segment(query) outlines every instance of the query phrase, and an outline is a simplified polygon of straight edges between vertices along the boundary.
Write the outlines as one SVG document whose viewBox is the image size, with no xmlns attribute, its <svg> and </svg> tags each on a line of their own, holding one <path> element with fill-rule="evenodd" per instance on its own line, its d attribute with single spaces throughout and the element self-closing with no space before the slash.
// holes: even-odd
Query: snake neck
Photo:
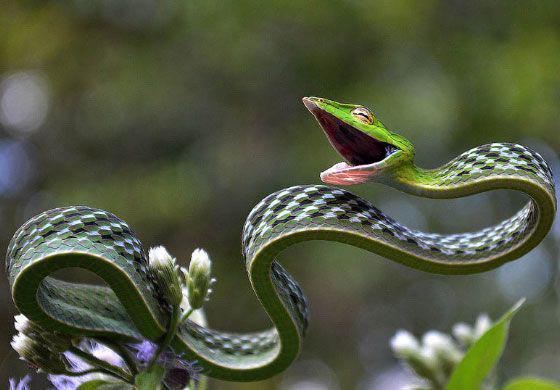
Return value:
<svg viewBox="0 0 560 390">
<path fill-rule="evenodd" d="M 401 167 L 388 177 L 387 184 L 395 188 L 407 193 L 418 196 L 434 198 L 450 198 L 455 197 L 454 192 L 449 186 L 444 185 L 441 178 L 444 171 L 442 167 L 434 169 L 424 169 L 414 164 L 413 162 L 409 162 Z"/>
<path fill-rule="evenodd" d="M 456 198 L 496 189 L 510 189 L 522 191 L 541 204 L 546 204 L 553 212 L 556 208 L 556 200 L 554 188 L 554 183 L 550 169 L 541 156 L 527 148 L 519 145 L 495 143 L 474 148 L 462 154 L 445 164 L 435 169 L 425 169 L 417 166 L 411 161 L 402 165 L 383 180 L 386 184 L 413 195 L 432 198 Z"/>
</svg>

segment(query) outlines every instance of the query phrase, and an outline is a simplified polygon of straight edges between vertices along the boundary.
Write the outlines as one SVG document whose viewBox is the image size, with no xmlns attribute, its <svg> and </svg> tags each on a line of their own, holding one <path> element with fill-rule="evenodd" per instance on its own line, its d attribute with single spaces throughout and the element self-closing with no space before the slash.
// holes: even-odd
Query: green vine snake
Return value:
<svg viewBox="0 0 560 390">
<path fill-rule="evenodd" d="M 465 274 L 485 271 L 522 256 L 538 244 L 549 231 L 556 212 L 555 190 L 550 169 L 541 156 L 525 146 L 506 143 L 492 143 L 474 148 L 436 169 L 423 169 L 415 166 L 413 145 L 402 136 L 392 133 L 366 107 L 339 103 L 321 98 L 303 98 L 304 104 L 315 117 L 332 145 L 346 160 L 321 173 L 321 178 L 326 184 L 347 185 L 369 182 L 380 182 L 414 195 L 432 198 L 455 198 L 497 189 L 514 189 L 528 194 L 529 202 L 511 218 L 479 231 L 457 234 L 427 233 L 407 228 L 375 208 L 365 200 L 343 189 L 321 185 L 305 185 L 282 189 L 259 202 L 250 213 L 243 229 L 242 248 L 250 283 L 273 325 L 270 330 L 246 334 L 227 333 L 199 326 L 190 321 L 182 325 L 172 342 L 173 349 L 199 361 L 208 376 L 229 380 L 248 381 L 266 378 L 282 371 L 295 359 L 300 351 L 308 320 L 308 304 L 298 284 L 275 259 L 282 250 L 296 243 L 311 240 L 330 240 L 365 249 L 412 268 L 440 274 Z M 15 233 L 7 251 L 7 271 L 15 304 L 21 312 L 44 328 L 82 336 L 108 337 L 125 342 L 145 338 L 158 341 L 165 333 L 168 319 L 158 286 L 147 270 L 147 260 L 140 241 L 126 223 L 111 213 L 83 206 L 54 209 L 33 217 Z M 60 268 L 81 267 L 100 276 L 107 286 L 75 284 L 59 280 L 49 275 Z"/>
</svg>

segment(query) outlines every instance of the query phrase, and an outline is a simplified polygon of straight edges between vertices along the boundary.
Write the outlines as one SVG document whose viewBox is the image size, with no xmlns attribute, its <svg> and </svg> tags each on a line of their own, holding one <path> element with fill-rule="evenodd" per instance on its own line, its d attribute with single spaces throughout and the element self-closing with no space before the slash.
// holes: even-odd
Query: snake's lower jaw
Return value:
<svg viewBox="0 0 560 390">
<path fill-rule="evenodd" d="M 372 180 L 377 174 L 381 168 L 378 163 L 356 166 L 352 166 L 343 161 L 320 173 L 320 177 L 323 182 L 327 184 L 338 185 L 350 185 L 361 184 Z"/>
</svg>

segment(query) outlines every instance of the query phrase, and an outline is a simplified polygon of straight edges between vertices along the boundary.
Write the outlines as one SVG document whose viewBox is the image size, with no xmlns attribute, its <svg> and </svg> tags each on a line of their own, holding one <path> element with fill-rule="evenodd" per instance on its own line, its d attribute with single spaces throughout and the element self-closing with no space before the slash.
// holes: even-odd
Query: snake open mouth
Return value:
<svg viewBox="0 0 560 390">
<path fill-rule="evenodd" d="M 325 182 L 332 184 L 355 184 L 363 182 L 377 172 L 376 165 L 397 151 L 398 149 L 392 145 L 378 140 L 353 127 L 317 106 L 312 100 L 304 98 L 303 101 L 308 110 L 313 114 L 321 126 L 331 144 L 342 156 L 347 161 L 336 164 L 321 174 L 321 179 Z"/>
</svg>

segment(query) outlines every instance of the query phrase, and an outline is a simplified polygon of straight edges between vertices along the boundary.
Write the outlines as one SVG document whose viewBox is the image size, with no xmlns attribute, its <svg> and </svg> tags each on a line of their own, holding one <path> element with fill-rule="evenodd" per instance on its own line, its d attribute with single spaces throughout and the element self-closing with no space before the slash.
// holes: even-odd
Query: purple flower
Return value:
<svg viewBox="0 0 560 390">
<path fill-rule="evenodd" d="M 136 354 L 136 358 L 141 365 L 147 365 L 151 360 L 157 349 L 157 345 L 149 341 L 146 340 L 140 343 L 130 345 L 129 348 L 133 350 Z"/>
<path fill-rule="evenodd" d="M 188 361 L 183 358 L 183 354 L 175 355 L 171 350 L 167 350 L 158 361 L 159 363 L 163 365 L 166 370 L 166 374 L 164 381 L 170 389 L 182 389 L 188 385 L 190 380 L 197 382 L 200 380 L 200 375 L 203 370 L 202 366 L 199 366 L 197 361 Z"/>
<path fill-rule="evenodd" d="M 48 375 L 49 381 L 54 385 L 57 390 L 74 390 L 85 382 L 98 379 L 114 381 L 113 377 L 99 373 L 93 373 L 77 377 L 61 375 Z M 115 366 L 124 368 L 125 364 L 121 357 L 111 349 L 94 341 L 84 340 L 80 345 L 81 349 L 90 353 L 94 356 Z M 92 366 L 70 352 L 65 352 L 64 355 L 70 367 L 70 371 L 77 372 L 84 371 L 92 368 Z"/>
<path fill-rule="evenodd" d="M 159 356 L 157 363 L 162 365 L 166 370 L 166 375 L 164 379 L 165 384 L 171 389 L 182 389 L 187 386 L 190 380 L 198 381 L 203 368 L 199 366 L 196 361 L 188 361 L 183 358 L 182 354 L 177 355 L 170 349 L 168 349 Z M 100 373 L 93 373 L 82 376 L 74 377 L 62 375 L 49 375 L 48 378 L 57 390 L 74 390 L 84 383 L 91 380 L 100 379 L 114 381 L 116 378 Z M 88 339 L 80 344 L 80 349 L 89 352 L 94 356 L 115 366 L 126 369 L 126 364 L 118 354 L 104 345 Z M 157 350 L 157 344 L 146 340 L 136 344 L 126 345 L 134 353 L 139 368 L 146 368 Z M 65 352 L 64 355 L 70 367 L 70 370 L 75 372 L 84 371 L 93 367 L 70 352 Z M 13 390 L 28 390 L 27 387 L 17 387 Z"/>
<path fill-rule="evenodd" d="M 163 366 L 166 370 L 164 381 L 168 388 L 173 389 L 182 389 L 187 386 L 190 380 L 199 381 L 203 368 L 198 365 L 196 361 L 189 361 L 183 358 L 183 354 L 176 355 L 169 347 L 158 358 L 157 363 Z M 151 342 L 146 340 L 140 343 L 129 345 L 129 348 L 135 353 L 137 361 L 141 367 L 145 368 L 154 355 L 157 349 L 157 344 Z"/>
<path fill-rule="evenodd" d="M 16 379 L 12 378 L 9 379 L 10 388 L 8 389 L 13 390 L 29 390 L 29 383 L 31 380 L 31 376 L 27 375 L 21 379 L 16 383 Z"/>
</svg>

